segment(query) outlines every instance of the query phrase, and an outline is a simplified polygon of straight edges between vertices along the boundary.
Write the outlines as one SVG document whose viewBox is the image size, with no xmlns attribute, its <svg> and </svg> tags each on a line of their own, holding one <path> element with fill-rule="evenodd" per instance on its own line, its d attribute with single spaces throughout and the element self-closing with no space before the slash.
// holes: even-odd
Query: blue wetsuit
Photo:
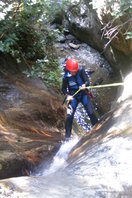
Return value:
<svg viewBox="0 0 132 198">
<path fill-rule="evenodd" d="M 98 121 L 94 113 L 94 112 L 91 100 L 89 96 L 87 94 L 85 90 L 83 90 L 79 92 L 79 93 L 75 95 L 73 100 L 68 104 L 66 120 L 65 128 L 66 130 L 66 138 L 69 138 L 71 135 L 73 119 L 74 117 L 75 111 L 79 102 L 81 102 L 83 105 L 90 118 L 92 125 L 95 125 L 97 122 Z M 65 72 L 63 79 L 62 88 L 62 92 L 65 94 L 73 95 L 79 88 L 80 87 L 84 84 L 87 86 L 89 86 L 89 80 L 87 75 L 84 70 L 85 69 L 80 68 L 76 75 L 74 76 L 70 73 L 69 72 Z"/>
</svg>

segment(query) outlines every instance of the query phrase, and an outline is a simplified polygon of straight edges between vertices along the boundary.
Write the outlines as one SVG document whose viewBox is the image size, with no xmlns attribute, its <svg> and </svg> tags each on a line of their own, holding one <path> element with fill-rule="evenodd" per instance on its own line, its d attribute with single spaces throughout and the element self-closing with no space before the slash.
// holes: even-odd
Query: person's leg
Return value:
<svg viewBox="0 0 132 198">
<path fill-rule="evenodd" d="M 74 115 L 76 108 L 78 104 L 78 101 L 74 98 L 69 104 L 67 108 L 67 112 L 66 119 L 65 128 L 66 132 L 65 137 L 68 138 L 71 136 L 72 126 Z"/>
<path fill-rule="evenodd" d="M 87 95 L 84 95 L 82 99 L 82 104 L 83 104 L 85 109 L 87 113 L 90 118 L 91 122 L 93 126 L 98 122 L 98 120 L 94 112 L 92 103 L 90 99 Z"/>
</svg>

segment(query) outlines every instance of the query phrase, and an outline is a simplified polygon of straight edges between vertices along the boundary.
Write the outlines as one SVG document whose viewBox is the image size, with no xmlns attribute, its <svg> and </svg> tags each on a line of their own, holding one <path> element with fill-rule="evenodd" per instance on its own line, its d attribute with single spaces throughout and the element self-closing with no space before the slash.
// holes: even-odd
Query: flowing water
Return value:
<svg viewBox="0 0 132 198">
<path fill-rule="evenodd" d="M 73 147 L 76 145 L 79 140 L 79 137 L 77 136 L 76 135 L 73 139 L 72 137 L 70 141 L 65 141 L 61 146 L 59 150 L 54 157 L 51 163 L 48 168 L 45 169 L 43 166 L 41 169 L 39 169 L 38 173 L 35 173 L 35 175 L 43 176 L 48 175 L 57 171 L 65 168 L 67 166 L 67 162 L 66 161 L 68 158 L 68 156 Z"/>
<path fill-rule="evenodd" d="M 73 139 L 68 142 L 63 143 L 53 160 L 48 169 L 47 168 L 42 170 L 36 175 L 28 177 L 22 177 L 9 179 L 6 183 L 6 180 L 0 183 L 1 188 L 0 193 L 3 189 L 3 196 L 1 198 L 9 197 L 14 198 L 53 198 L 74 198 L 72 197 L 81 198 L 122 198 L 131 198 L 132 194 L 132 170 L 131 172 L 132 162 L 131 160 L 132 156 L 132 136 L 126 137 L 123 135 L 115 136 L 115 138 L 109 138 L 106 136 L 99 141 L 98 142 L 98 137 L 94 144 L 87 147 L 87 149 L 79 151 L 78 155 L 76 159 L 72 159 L 72 162 L 68 163 L 66 160 L 69 152 L 77 142 L 78 140 L 77 138 Z M 126 133 L 130 133 L 130 131 L 126 131 Z"/>
</svg>

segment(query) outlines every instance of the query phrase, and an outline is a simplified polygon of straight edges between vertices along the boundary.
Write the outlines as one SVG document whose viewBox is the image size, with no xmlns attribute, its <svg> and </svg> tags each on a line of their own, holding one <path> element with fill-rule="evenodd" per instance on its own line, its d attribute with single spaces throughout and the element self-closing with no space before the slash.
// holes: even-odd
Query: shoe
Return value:
<svg viewBox="0 0 132 198">
<path fill-rule="evenodd" d="M 71 137 L 67 137 L 66 139 L 65 137 L 65 142 L 69 142 L 72 138 Z"/>
<path fill-rule="evenodd" d="M 65 142 L 68 142 L 70 139 L 70 137 L 66 137 L 68 138 L 65 138 Z"/>
</svg>

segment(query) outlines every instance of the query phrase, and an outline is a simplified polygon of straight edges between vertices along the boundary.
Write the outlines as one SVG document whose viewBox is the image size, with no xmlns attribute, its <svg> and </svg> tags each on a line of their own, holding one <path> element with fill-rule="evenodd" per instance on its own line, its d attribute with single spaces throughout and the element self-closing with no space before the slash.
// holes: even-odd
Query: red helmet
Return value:
<svg viewBox="0 0 132 198">
<path fill-rule="evenodd" d="M 79 68 L 78 61 L 74 59 L 68 59 L 66 63 L 66 69 L 71 72 L 77 72 Z"/>
</svg>

